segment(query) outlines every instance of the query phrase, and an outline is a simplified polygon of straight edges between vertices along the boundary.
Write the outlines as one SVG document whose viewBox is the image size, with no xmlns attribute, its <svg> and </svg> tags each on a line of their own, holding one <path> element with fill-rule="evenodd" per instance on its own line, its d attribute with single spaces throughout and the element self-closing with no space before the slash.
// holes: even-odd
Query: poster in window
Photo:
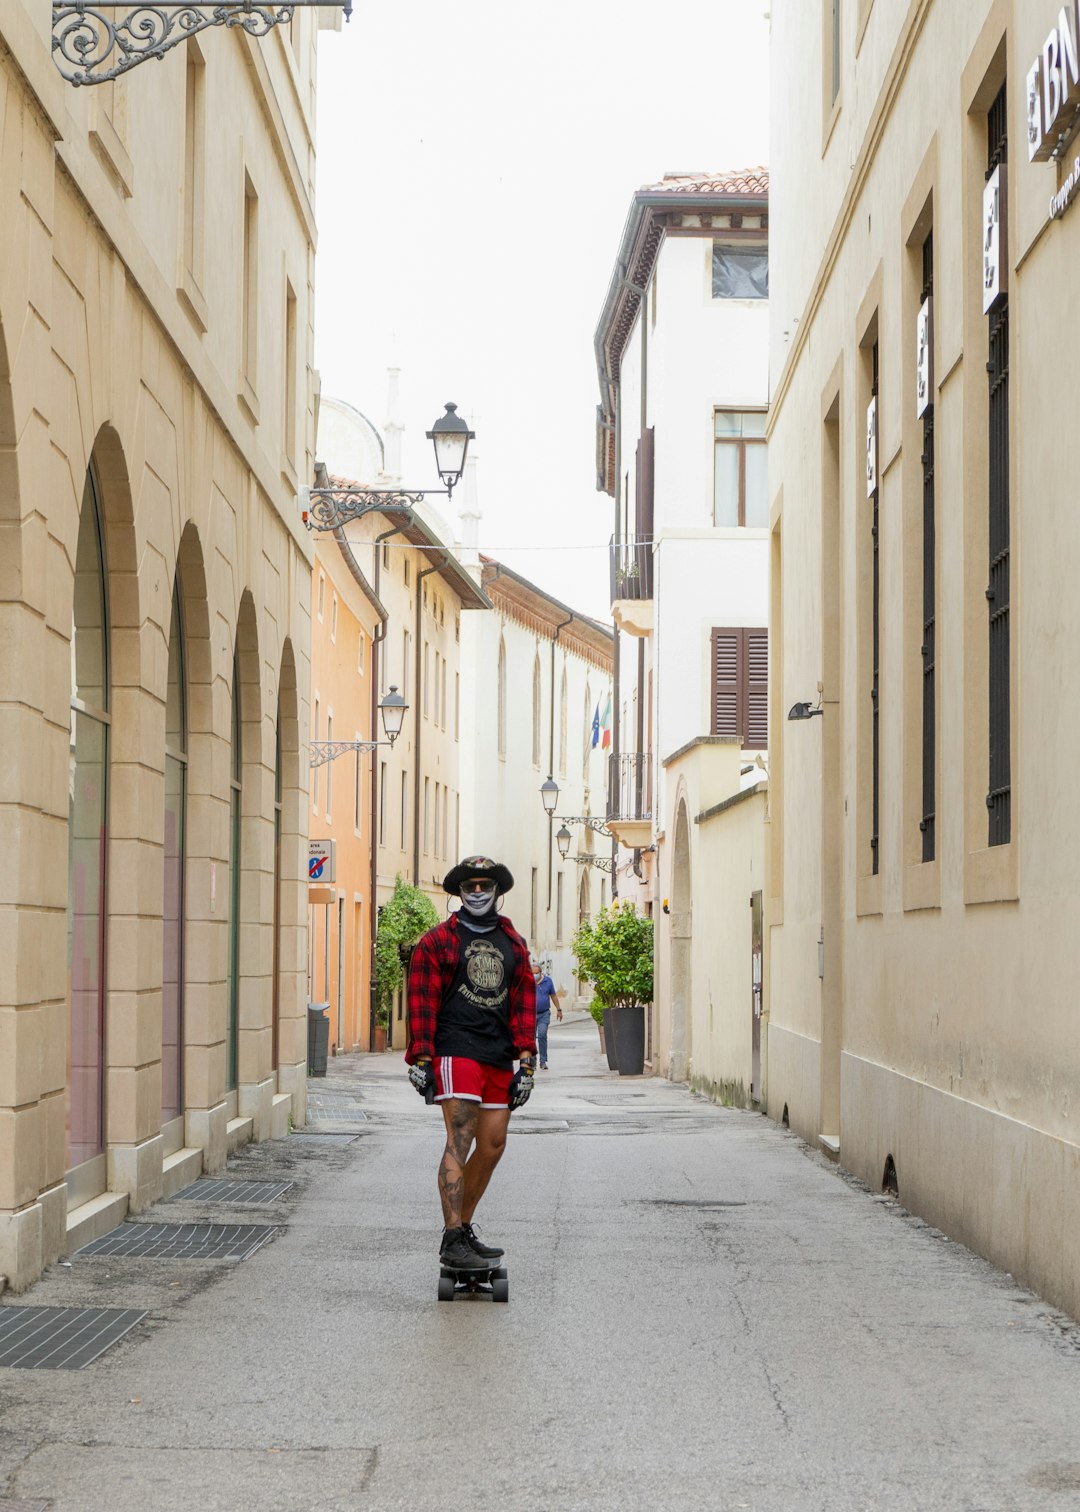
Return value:
<svg viewBox="0 0 1080 1512">
<path fill-rule="evenodd" d="M 875 394 L 868 404 L 866 416 L 866 497 L 871 498 L 878 488 L 877 408 L 877 398 Z"/>
<path fill-rule="evenodd" d="M 917 418 L 923 416 L 931 403 L 933 377 L 932 369 L 931 299 L 929 296 L 921 306 L 917 318 L 916 344 L 917 348 L 916 369 L 916 410 Z"/>
<path fill-rule="evenodd" d="M 1005 164 L 999 164 L 985 183 L 983 201 L 983 313 L 988 314 L 1000 298 L 1007 293 L 1007 248 L 1006 201 L 1007 189 Z"/>
</svg>

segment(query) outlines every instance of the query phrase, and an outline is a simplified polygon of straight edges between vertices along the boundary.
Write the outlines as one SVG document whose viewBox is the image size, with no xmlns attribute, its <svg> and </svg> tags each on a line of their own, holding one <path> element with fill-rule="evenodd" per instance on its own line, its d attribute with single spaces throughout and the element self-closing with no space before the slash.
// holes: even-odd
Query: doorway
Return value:
<svg viewBox="0 0 1080 1512">
<path fill-rule="evenodd" d="M 676 1081 L 688 1080 L 692 1059 L 692 955 L 691 872 L 688 817 L 685 801 L 680 798 L 675 829 L 670 913 L 671 965 L 671 1042 L 669 1077 Z"/>
</svg>

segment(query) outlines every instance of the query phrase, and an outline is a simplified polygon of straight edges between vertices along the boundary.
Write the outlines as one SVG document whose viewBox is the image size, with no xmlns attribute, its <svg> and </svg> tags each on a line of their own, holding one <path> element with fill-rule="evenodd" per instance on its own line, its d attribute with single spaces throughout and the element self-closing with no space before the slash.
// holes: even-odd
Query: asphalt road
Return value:
<svg viewBox="0 0 1080 1512">
<path fill-rule="evenodd" d="M 481 1508 L 547 1512 L 708 1508 L 777 1512 L 939 1509 L 960 1512 L 1080 1508 L 1080 1331 L 1058 1313 L 888 1200 L 854 1185 L 797 1139 L 757 1114 L 714 1107 L 669 1084 L 608 1073 L 588 1019 L 553 1030 L 552 1068 L 513 1125 L 509 1146 L 480 1215 L 485 1233 L 507 1247 L 512 1299 L 436 1302 L 440 1118 L 411 1092 L 396 1055 L 338 1060 L 320 1089 L 319 1129 L 360 1132 L 351 1144 L 294 1138 L 240 1152 L 229 1174 L 294 1181 L 281 1201 L 242 1211 L 168 1203 L 140 1217 L 173 1221 L 203 1217 L 282 1225 L 274 1241 L 241 1263 L 76 1258 L 6 1306 L 68 1304 L 148 1307 L 150 1318 L 83 1372 L 0 1371 L 0 1495 L 63 1512 L 334 1512 Z"/>
</svg>

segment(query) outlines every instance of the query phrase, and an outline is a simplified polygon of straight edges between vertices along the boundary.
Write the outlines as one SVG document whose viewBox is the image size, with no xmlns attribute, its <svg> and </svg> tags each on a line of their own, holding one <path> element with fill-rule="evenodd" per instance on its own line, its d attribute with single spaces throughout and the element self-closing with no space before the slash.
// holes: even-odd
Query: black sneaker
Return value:
<svg viewBox="0 0 1080 1512">
<path fill-rule="evenodd" d="M 466 1241 L 472 1248 L 476 1255 L 486 1260 L 500 1259 L 505 1253 L 504 1249 L 486 1244 L 479 1239 L 471 1223 L 462 1224 L 462 1232 Z"/>
<path fill-rule="evenodd" d="M 440 1262 L 448 1268 L 461 1271 L 487 1269 L 487 1263 L 472 1247 L 467 1237 L 465 1228 L 445 1229 L 440 1249 Z"/>
</svg>

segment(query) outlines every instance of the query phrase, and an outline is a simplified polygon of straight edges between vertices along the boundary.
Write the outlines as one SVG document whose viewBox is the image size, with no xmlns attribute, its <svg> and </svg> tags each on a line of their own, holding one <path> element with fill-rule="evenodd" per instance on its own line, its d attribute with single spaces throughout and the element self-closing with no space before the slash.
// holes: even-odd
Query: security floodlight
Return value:
<svg viewBox="0 0 1080 1512">
<path fill-rule="evenodd" d="M 804 721 L 823 714 L 821 706 L 813 707 L 807 702 L 796 702 L 789 711 L 787 717 L 789 721 Z"/>
</svg>

